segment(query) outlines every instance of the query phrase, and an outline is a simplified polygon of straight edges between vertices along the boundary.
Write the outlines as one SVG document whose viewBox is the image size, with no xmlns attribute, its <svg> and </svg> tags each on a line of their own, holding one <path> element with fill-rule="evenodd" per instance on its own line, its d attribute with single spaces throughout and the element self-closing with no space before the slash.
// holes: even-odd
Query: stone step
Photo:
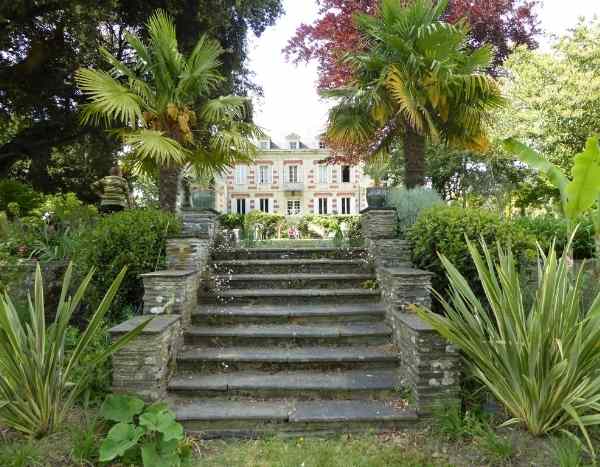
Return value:
<svg viewBox="0 0 600 467">
<path fill-rule="evenodd" d="M 297 273 L 370 273 L 373 269 L 371 264 L 364 259 L 334 259 L 322 258 L 320 259 L 278 259 L 256 260 L 228 260 L 216 261 L 212 263 L 212 269 L 218 274 L 274 274 Z"/>
<path fill-rule="evenodd" d="M 353 303 L 373 303 L 379 301 L 380 297 L 380 291 L 368 289 L 228 289 L 218 291 L 218 296 L 206 296 L 200 297 L 200 303 L 217 303 L 235 305 L 243 304 L 260 306 L 265 305 L 274 305 L 284 303 L 290 305 L 310 304 Z"/>
<path fill-rule="evenodd" d="M 398 366 L 398 355 L 391 346 L 369 347 L 313 347 L 285 348 L 279 347 L 263 347 L 187 348 L 180 352 L 177 357 L 177 367 L 179 372 L 199 373 L 203 374 L 220 372 L 227 373 L 250 370 L 270 372 L 284 370 L 315 370 L 388 368 L 392 369 Z"/>
<path fill-rule="evenodd" d="M 330 273 L 320 273 L 314 274 L 303 273 L 281 274 L 257 274 L 229 274 L 219 275 L 214 278 L 221 287 L 235 289 L 343 289 L 367 289 L 371 288 L 376 279 L 374 275 L 370 273 L 359 274 L 355 273 L 344 274 Z"/>
<path fill-rule="evenodd" d="M 186 345 L 221 346 L 237 346 L 241 345 L 258 346 L 280 345 L 289 346 L 324 345 L 381 345 L 389 342 L 391 335 L 391 328 L 382 322 L 364 323 L 335 324 L 317 324 L 311 325 L 289 324 L 242 324 L 218 327 L 214 326 L 192 327 L 184 335 Z"/>
<path fill-rule="evenodd" d="M 335 259 L 350 259 L 367 258 L 367 251 L 363 248 L 341 248 L 315 247 L 313 248 L 248 248 L 216 249 L 213 253 L 213 259 L 217 261 L 225 260 L 272 259 L 280 259 L 284 260 L 291 259 L 320 259 L 324 258 Z"/>
<path fill-rule="evenodd" d="M 277 400 L 263 401 L 222 401 L 211 399 L 172 404 L 177 418 L 186 431 L 204 439 L 229 437 L 248 438 L 277 434 L 298 435 L 304 434 L 319 435 L 365 431 L 386 432 L 415 427 L 418 421 L 418 417 L 415 411 L 407 406 L 404 400 L 377 401 L 359 400 L 326 400 L 304 401 Z"/>
<path fill-rule="evenodd" d="M 284 304 L 279 303 L 274 305 L 247 305 L 243 306 L 235 305 L 199 306 L 197 310 L 192 316 L 192 322 L 196 325 L 232 325 L 239 324 L 243 325 L 256 324 L 323 324 L 332 323 L 375 322 L 384 320 L 386 314 L 384 306 L 378 302 L 363 304 L 352 303 L 344 304 Z"/>
<path fill-rule="evenodd" d="M 266 397 L 291 397 L 295 399 L 313 399 L 317 397 L 324 399 L 375 399 L 380 400 L 396 398 L 403 392 L 400 383 L 400 378 L 395 369 L 377 369 L 369 370 L 333 371 L 326 372 L 304 371 L 259 372 L 255 371 L 214 374 L 178 374 L 169 382 L 168 391 L 180 397 L 192 397 L 196 398 L 215 397 L 219 398 L 244 396 L 261 398 Z"/>
</svg>

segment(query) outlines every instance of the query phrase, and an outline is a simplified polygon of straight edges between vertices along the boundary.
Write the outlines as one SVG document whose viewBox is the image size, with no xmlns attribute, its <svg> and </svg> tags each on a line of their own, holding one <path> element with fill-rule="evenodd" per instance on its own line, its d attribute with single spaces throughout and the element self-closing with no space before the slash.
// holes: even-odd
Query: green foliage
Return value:
<svg viewBox="0 0 600 467">
<path fill-rule="evenodd" d="M 52 325 L 47 328 L 42 275 L 38 264 L 36 273 L 33 299 L 29 302 L 27 322 L 22 322 L 13 303 L 7 294 L 0 297 L 0 332 L 4 337 L 0 342 L 0 424 L 32 436 L 41 437 L 54 432 L 62 422 L 78 396 L 86 388 L 89 373 L 85 370 L 75 377 L 75 373 L 88 349 L 90 344 L 101 330 L 102 322 L 110 307 L 126 272 L 122 270 L 111 284 L 98 307 L 93 313 L 75 348 L 67 355 L 64 350 L 69 321 L 80 304 L 93 277 L 93 269 L 87 274 L 73 296 L 69 296 L 71 284 L 72 266 L 67 269 L 60 298 Z M 92 364 L 99 365 L 139 334 L 146 325 L 146 321 L 131 332 L 126 334 L 97 355 Z"/>
<path fill-rule="evenodd" d="M 121 395 L 109 395 L 103 404 L 100 414 L 105 420 L 114 424 L 101 444 L 99 451 L 99 461 L 106 462 L 120 459 L 127 463 L 139 463 L 140 459 L 144 467 L 179 466 L 191 457 L 191 450 L 184 437 L 183 427 L 175 419 L 175 414 L 163 403 L 157 403 L 146 407 L 144 402 L 138 398 Z"/>
<path fill-rule="evenodd" d="M 0 181 L 0 211 L 5 211 L 11 216 L 15 217 L 28 215 L 34 209 L 38 207 L 42 203 L 43 197 L 41 194 L 34 191 L 32 187 L 16 180 L 5 179 Z"/>
<path fill-rule="evenodd" d="M 557 438 L 553 441 L 552 450 L 558 467 L 583 467 L 582 457 L 583 451 L 581 442 L 578 439 L 568 435 L 564 435 Z"/>
<path fill-rule="evenodd" d="M 167 238 L 175 236 L 181 232 L 181 221 L 174 215 L 151 209 L 135 209 L 125 211 L 101 218 L 94 226 L 83 233 L 79 241 L 74 256 L 80 272 L 92 267 L 100 268 L 95 278 L 91 304 L 97 303 L 99 299 L 98 291 L 104 290 L 123 267 L 127 267 L 127 272 L 112 309 L 107 318 L 108 324 L 124 319 L 124 309 L 128 306 L 139 307 L 143 294 L 143 284 L 139 275 L 161 269 L 165 267 L 165 251 Z"/>
<path fill-rule="evenodd" d="M 415 223 L 421 211 L 430 207 L 443 205 L 443 202 L 438 193 L 433 190 L 423 187 L 418 187 L 411 189 L 406 189 L 403 187 L 395 187 L 388 190 L 387 197 L 387 205 L 396 209 L 398 220 L 398 227 L 400 236 L 405 237 L 409 228 Z"/>
<path fill-rule="evenodd" d="M 243 230 L 246 238 L 252 237 L 254 240 L 279 238 L 282 235 L 287 235 L 287 223 L 285 217 L 280 214 L 273 214 L 265 213 L 255 210 L 243 216 Z M 260 238 L 253 238 L 257 232 Z"/>
<path fill-rule="evenodd" d="M 220 216 L 219 221 L 222 228 L 231 230 L 234 229 L 243 229 L 244 225 L 244 215 L 240 214 L 232 213 L 227 213 Z"/>
<path fill-rule="evenodd" d="M 562 254 L 566 246 L 569 239 L 569 222 L 565 219 L 549 215 L 535 217 L 525 216 L 511 220 L 516 225 L 532 235 L 539 244 L 543 251 L 547 253 L 553 245 L 553 241 L 558 254 Z M 593 258 L 595 250 L 594 235 L 594 226 L 589 217 L 585 217 L 576 220 L 578 228 L 574 235 L 572 243 L 573 253 L 574 259 L 584 259 Z"/>
<path fill-rule="evenodd" d="M 490 211 L 481 209 L 466 209 L 454 206 L 439 206 L 423 211 L 413 226 L 409 229 L 407 237 L 412 246 L 413 263 L 417 267 L 435 273 L 432 281 L 435 289 L 441 292 L 445 291 L 448 285 L 445 269 L 437 253 L 446 256 L 466 278 L 470 285 L 477 291 L 481 291 L 476 268 L 468 252 L 466 238 L 473 239 L 481 238 L 490 243 L 496 241 L 511 245 L 519 255 L 517 259 L 521 266 L 535 257 L 535 239 L 517 224 L 502 218 Z"/>
<path fill-rule="evenodd" d="M 553 248 L 547 257 L 541 253 L 537 288 L 531 305 L 524 302 L 525 293 L 512 251 L 498 245 L 496 257 L 482 240 L 483 256 L 474 243 L 468 242 L 468 250 L 477 269 L 477 276 L 483 287 L 483 294 L 470 287 L 465 276 L 442 254 L 441 259 L 451 287 L 449 299 L 438 297 L 444 309 L 445 316 L 418 309 L 418 315 L 464 353 L 466 364 L 471 374 L 485 386 L 513 417 L 504 425 L 521 424 L 534 435 L 541 435 L 562 430 L 582 432 L 592 452 L 593 446 L 586 427 L 600 425 L 600 346 L 600 294 L 588 309 L 582 309 L 581 272 L 573 277 L 566 252 L 560 259 Z"/>
</svg>

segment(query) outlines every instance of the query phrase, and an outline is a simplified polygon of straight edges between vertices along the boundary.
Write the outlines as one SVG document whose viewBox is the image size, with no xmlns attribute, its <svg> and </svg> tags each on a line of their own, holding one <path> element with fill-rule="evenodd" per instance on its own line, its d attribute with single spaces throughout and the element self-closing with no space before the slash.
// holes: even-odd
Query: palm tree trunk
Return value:
<svg viewBox="0 0 600 467">
<path fill-rule="evenodd" d="M 410 189 L 425 184 L 425 137 L 416 133 L 409 125 L 405 125 L 405 130 L 403 144 L 405 163 L 405 182 L 406 188 Z"/>
<path fill-rule="evenodd" d="M 175 213 L 176 211 L 178 184 L 179 169 L 176 167 L 164 166 L 160 168 L 159 175 L 159 198 L 160 208 L 165 211 Z"/>
</svg>

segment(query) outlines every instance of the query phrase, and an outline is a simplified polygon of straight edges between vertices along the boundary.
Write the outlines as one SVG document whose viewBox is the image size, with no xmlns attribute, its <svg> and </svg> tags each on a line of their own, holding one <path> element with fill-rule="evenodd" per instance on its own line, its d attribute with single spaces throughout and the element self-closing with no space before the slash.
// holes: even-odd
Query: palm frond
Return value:
<svg viewBox="0 0 600 467">
<path fill-rule="evenodd" d="M 101 123 L 107 124 L 114 120 L 128 127 L 136 127 L 142 118 L 142 100 L 140 96 L 121 84 L 109 74 L 101 70 L 79 69 L 74 76 L 81 91 L 89 97 L 91 102 L 84 107 L 81 118 L 83 124 L 92 123 L 96 124 Z"/>
<path fill-rule="evenodd" d="M 140 160 L 151 160 L 160 165 L 166 166 L 175 165 L 182 165 L 186 160 L 189 151 L 184 148 L 179 142 L 167 136 L 161 131 L 146 129 L 142 129 L 132 132 L 123 133 L 123 140 L 126 145 L 130 146 L 132 150 Z"/>
<path fill-rule="evenodd" d="M 246 116 L 246 112 L 248 103 L 248 99 L 243 97 L 228 95 L 230 96 L 222 96 L 218 98 L 207 101 L 202 107 L 200 113 L 200 117 L 210 123 L 217 123 L 221 121 L 230 121 L 243 120 Z"/>
</svg>

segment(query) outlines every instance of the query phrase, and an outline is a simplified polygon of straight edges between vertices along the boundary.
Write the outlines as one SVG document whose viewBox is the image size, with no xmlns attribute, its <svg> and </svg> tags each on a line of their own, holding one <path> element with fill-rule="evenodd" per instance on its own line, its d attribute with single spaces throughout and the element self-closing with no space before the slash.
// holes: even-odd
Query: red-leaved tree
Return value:
<svg viewBox="0 0 600 467">
<path fill-rule="evenodd" d="M 342 86 L 347 83 L 353 72 L 339 61 L 346 53 L 360 50 L 360 38 L 353 20 L 353 14 L 358 11 L 373 14 L 377 8 L 380 0 L 317 0 L 320 16 L 313 24 L 303 24 L 298 28 L 294 37 L 290 39 L 284 51 L 287 57 L 297 63 L 316 60 L 319 66 L 319 89 L 330 89 Z M 455 22 L 463 18 L 467 19 L 471 28 L 471 44 L 476 47 L 486 43 L 492 44 L 496 50 L 494 64 L 495 68 L 504 61 L 516 45 L 526 45 L 531 48 L 538 46 L 535 37 L 539 32 L 536 11 L 537 0 L 451 0 L 446 16 L 448 22 Z"/>
</svg>

